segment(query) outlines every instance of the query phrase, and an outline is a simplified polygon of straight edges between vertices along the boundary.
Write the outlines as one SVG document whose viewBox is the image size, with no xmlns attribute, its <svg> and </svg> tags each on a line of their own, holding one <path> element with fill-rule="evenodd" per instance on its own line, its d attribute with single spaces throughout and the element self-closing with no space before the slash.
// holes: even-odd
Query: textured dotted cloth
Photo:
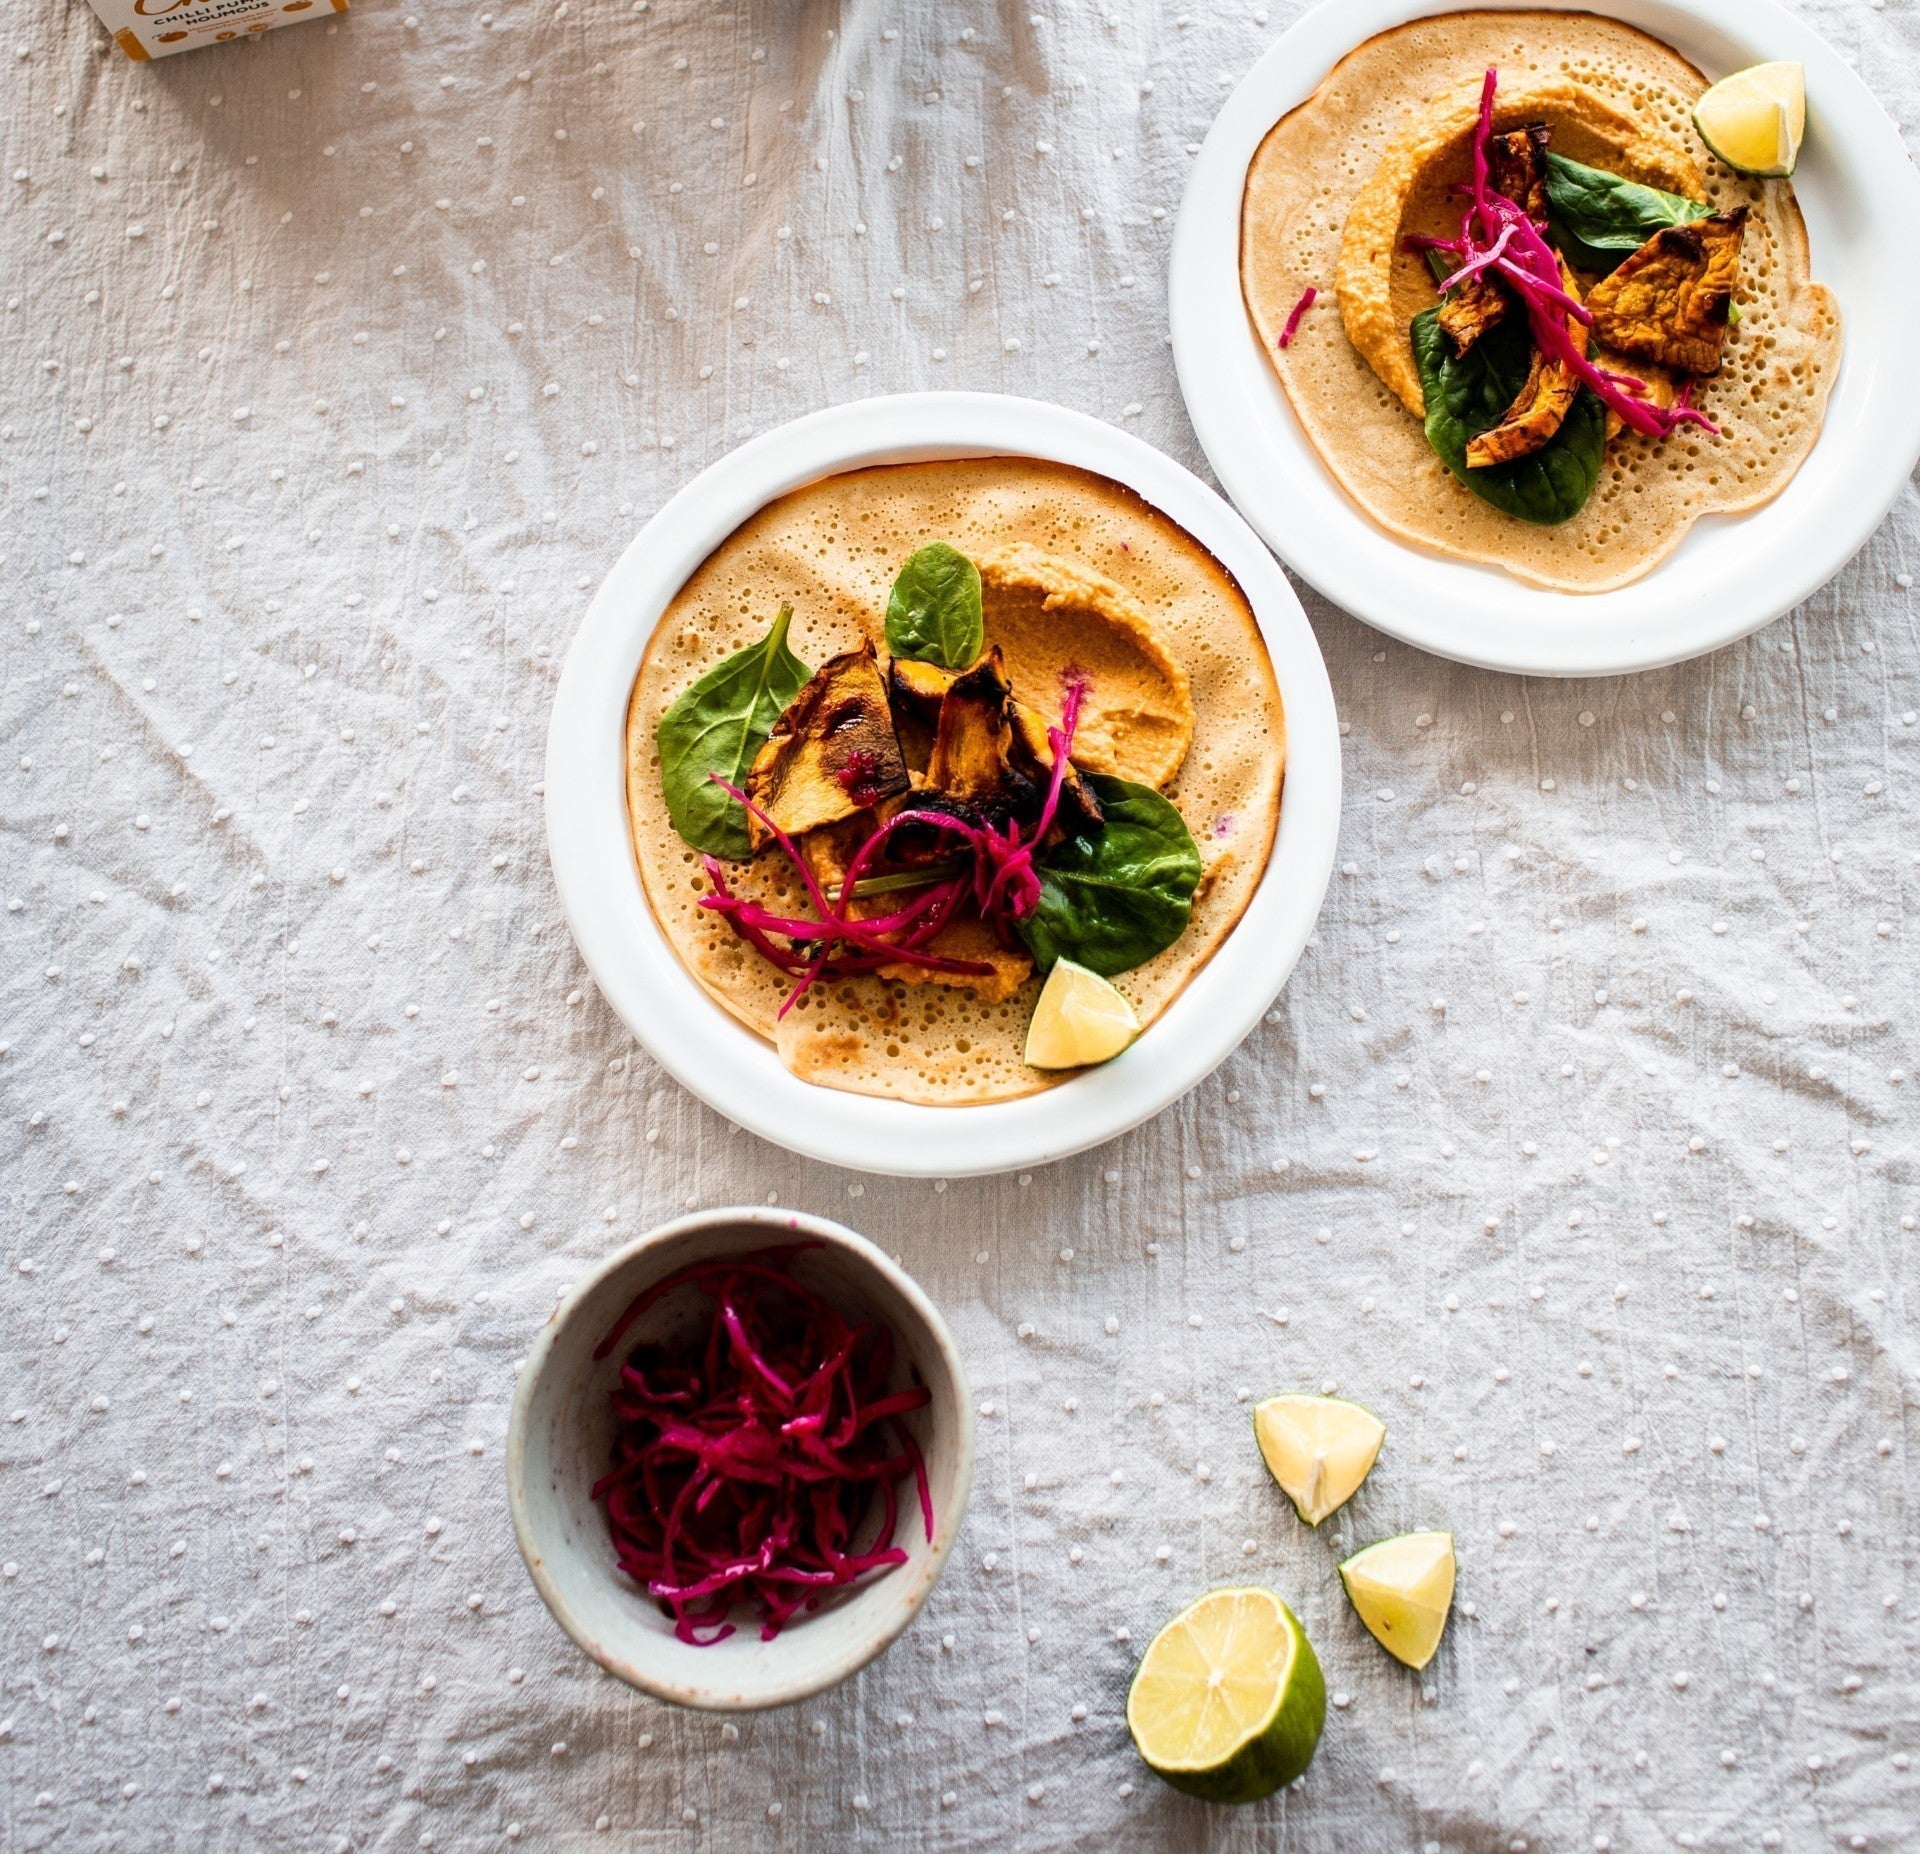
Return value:
<svg viewBox="0 0 1920 1854">
<path fill-rule="evenodd" d="M 10 1849 L 1286 1849 L 1312 1852 L 1920 1847 L 1920 1515 L 1916 1509 L 1920 853 L 1920 510 L 1912 496 L 1831 588 L 1754 639 L 1682 669 L 1581 685 L 1462 670 L 1385 640 L 1308 595 L 1345 722 L 1349 800 L 1338 869 L 1314 945 L 1264 1027 L 1194 1096 L 1112 1147 L 1031 1175 L 939 1188 L 803 1165 L 703 1109 L 646 1060 L 593 990 L 562 922 L 543 851 L 539 780 L 552 681 L 589 594 L 644 517 L 749 432 L 866 392 L 963 384 L 1064 400 L 1200 466 L 1165 341 L 1165 265 L 1188 162 L 1223 96 L 1297 10 L 1221 0 L 492 1 L 380 6 L 140 67 L 121 61 L 78 0 L 6 0 L 0 219 L 0 739 L 0 1845 Z M 638 1698 L 572 1650 L 525 1579 L 504 1511 L 502 1443 L 516 1365 L 553 1300 L 609 1248 L 686 1206 L 774 1200 L 841 1216 L 902 1255 L 954 1322 L 981 1407 L 978 1481 L 956 1559 L 917 1626 L 844 1689 L 790 1711 L 724 1723 Z M 1301 1788 L 1238 1814 L 1178 1798 L 1136 1763 L 1122 1719 L 1135 1654 L 1169 1613 L 1210 1584 L 1251 1577 L 1283 1591 L 1318 1644 L 1332 1698 L 1321 1754 Z M 1250 1398 L 1322 1385 L 1362 1399 L 1392 1428 L 1373 1479 L 1318 1535 L 1298 1524 L 1252 1449 Z M 1417 1525 L 1455 1529 L 1462 1570 L 1449 1636 L 1423 1676 L 1388 1662 L 1346 1609 L 1333 1567 L 1354 1546 Z M 1912 0 L 1805 9 L 1914 130 L 1920 15 Z"/>
</svg>

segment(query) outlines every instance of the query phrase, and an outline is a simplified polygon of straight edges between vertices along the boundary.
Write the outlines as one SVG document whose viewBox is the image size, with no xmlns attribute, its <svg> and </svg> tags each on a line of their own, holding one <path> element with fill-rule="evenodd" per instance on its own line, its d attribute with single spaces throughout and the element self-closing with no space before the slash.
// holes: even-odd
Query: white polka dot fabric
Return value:
<svg viewBox="0 0 1920 1854">
<path fill-rule="evenodd" d="M 945 1188 L 834 1173 L 741 1135 L 654 1069 L 601 1002 L 567 939 L 543 853 L 539 783 L 550 688 L 588 594 L 647 513 L 749 432 L 865 392 L 962 384 L 1054 397 L 1141 433 L 1198 467 L 1165 340 L 1165 263 L 1188 160 L 1225 93 L 1296 11 L 1273 5 L 595 0 L 385 7 L 139 68 L 118 58 L 83 8 L 8 0 L 0 248 L 0 468 L 8 606 L 0 651 L 0 1216 L 0 1841 L 13 1848 L 1292 1849 L 1303 1852 L 1920 1847 L 1920 1513 L 1916 1512 L 1920 835 L 1920 509 L 1912 495 L 1834 586 L 1759 637 L 1689 667 L 1597 684 L 1537 684 L 1457 668 L 1384 641 L 1309 595 L 1348 730 L 1345 841 L 1316 943 L 1263 1029 L 1189 1100 L 1113 1146 L 1043 1172 Z M 950 1315 L 975 1375 L 980 1467 L 958 1557 L 918 1625 L 837 1694 L 733 1723 L 664 1709 L 601 1676 L 548 1620 L 512 1547 L 501 1450 L 516 1365 L 553 1300 L 606 1250 L 686 1205 L 777 1200 L 840 1216 L 899 1253 Z M 1236 1578 L 1283 1591 L 1317 1642 L 1332 1697 L 1321 1754 L 1300 1789 L 1243 1812 L 1209 1811 L 1160 1787 L 1129 1749 L 1122 1708 L 1135 1655 L 1184 1600 Z M 1391 1426 L 1379 1468 L 1351 1506 L 1310 1535 L 1263 1473 L 1249 1433 L 1251 1398 L 1322 1386 L 1363 1400 Z M 1388 1662 L 1345 1607 L 1334 1564 L 1358 1544 L 1427 1525 L 1457 1532 L 1460 1594 L 1446 1642 L 1423 1676 Z M 1808 7 L 1912 131 L 1920 20 L 1909 0 Z"/>
</svg>

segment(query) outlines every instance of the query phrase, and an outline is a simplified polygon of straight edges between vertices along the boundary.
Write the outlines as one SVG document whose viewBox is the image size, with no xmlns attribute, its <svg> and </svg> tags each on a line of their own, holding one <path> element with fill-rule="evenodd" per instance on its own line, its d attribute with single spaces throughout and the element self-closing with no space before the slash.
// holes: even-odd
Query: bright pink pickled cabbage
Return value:
<svg viewBox="0 0 1920 1854">
<path fill-rule="evenodd" d="M 637 1318 L 678 1288 L 695 1287 L 709 1303 L 703 1326 L 668 1341 L 636 1347 L 611 1395 L 615 1424 L 612 1468 L 591 1490 L 605 1504 L 618 1564 L 666 1608 L 682 1641 L 708 1646 L 735 1632 L 727 1614 L 738 1603 L 758 1609 L 764 1641 L 831 1591 L 908 1557 L 893 1541 L 899 1519 L 895 1482 L 912 1472 L 926 1540 L 932 1541 L 935 1520 L 923 1453 L 902 1418 L 931 1401 L 924 1386 L 889 1391 L 895 1352 L 892 1334 L 879 1323 L 853 1323 L 794 1278 L 787 1263 L 814 1244 L 797 1244 L 744 1257 L 692 1264 L 656 1284 L 631 1304 L 593 1354 L 597 1361 L 611 1356 Z M 860 1545 L 877 1501 L 880 1519 Z"/>
<path fill-rule="evenodd" d="M 1317 287 L 1308 286 L 1294 305 L 1277 340 L 1277 346 L 1283 350 L 1290 346 L 1306 313 L 1318 299 Z"/>
<path fill-rule="evenodd" d="M 1564 291 L 1558 258 L 1521 206 L 1490 190 L 1488 152 L 1492 134 L 1497 68 L 1487 69 L 1472 148 L 1472 181 L 1466 192 L 1468 203 L 1459 240 L 1409 238 L 1415 248 L 1448 250 L 1464 261 L 1437 286 L 1443 296 L 1469 276 L 1492 268 L 1522 296 L 1535 344 L 1549 359 L 1563 365 L 1592 390 L 1630 428 L 1648 437 L 1663 438 L 1685 424 L 1718 436 L 1718 426 L 1690 404 L 1691 382 L 1670 408 L 1653 403 L 1645 381 L 1600 367 L 1580 351 L 1568 329 L 1568 317 L 1590 324 L 1591 314 Z"/>
</svg>

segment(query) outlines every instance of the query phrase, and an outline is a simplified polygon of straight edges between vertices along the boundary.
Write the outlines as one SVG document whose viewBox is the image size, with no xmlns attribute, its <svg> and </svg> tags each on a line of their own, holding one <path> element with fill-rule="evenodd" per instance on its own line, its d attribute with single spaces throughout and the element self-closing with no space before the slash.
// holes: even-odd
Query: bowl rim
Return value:
<svg viewBox="0 0 1920 1854">
<path fill-rule="evenodd" d="M 964 1360 L 943 1315 L 913 1277 L 867 1237 L 829 1218 L 765 1204 L 696 1210 L 652 1228 L 603 1258 L 554 1306 L 530 1348 L 519 1373 L 509 1419 L 505 1466 L 508 1502 L 517 1547 L 536 1590 L 559 1626 L 594 1662 L 630 1686 L 673 1704 L 708 1711 L 759 1711 L 795 1703 L 838 1685 L 885 1651 L 915 1617 L 945 1569 L 970 1499 L 976 1450 L 973 1404 Z M 814 1675 L 758 1695 L 722 1694 L 657 1674 L 599 1637 L 572 1611 L 547 1569 L 529 1508 L 526 1456 L 534 1395 L 558 1337 L 596 1289 L 646 1255 L 685 1234 L 727 1225 L 763 1232 L 768 1240 L 794 1235 L 821 1240 L 878 1274 L 907 1304 L 924 1327 L 955 1386 L 955 1487 L 944 1513 L 936 1514 L 934 1535 L 919 1573 L 876 1631 L 852 1643 Z"/>
<path fill-rule="evenodd" d="M 996 394 L 947 392 L 881 396 L 819 411 L 751 439 L 699 473 L 640 530 L 598 589 L 569 651 L 551 711 L 545 777 L 546 829 L 556 885 L 575 942 L 603 994 L 647 1052 L 702 1101 L 750 1131 L 800 1154 L 857 1171 L 949 1178 L 1011 1171 L 1057 1160 L 1126 1133 L 1200 1083 L 1255 1027 L 1303 952 L 1333 870 L 1340 810 L 1340 746 L 1332 692 L 1316 639 L 1290 583 L 1266 546 L 1218 493 L 1142 439 L 1060 405 Z M 1063 462 L 1121 482 L 1182 527 L 1223 564 L 1246 593 L 1274 667 L 1288 725 L 1287 791 L 1271 856 L 1240 923 L 1133 1048 L 1110 1063 L 1029 1097 L 967 1106 L 937 1106 L 859 1095 L 804 1081 L 699 986 L 663 934 L 646 899 L 631 849 L 623 777 L 626 706 L 644 647 L 667 604 L 711 550 L 769 501 L 810 482 L 873 464 L 996 456 Z"/>
<path fill-rule="evenodd" d="M 1335 604 L 1389 635 L 1450 660 L 1525 675 L 1588 677 L 1651 670 L 1701 655 L 1748 635 L 1812 596 L 1865 545 L 1905 486 L 1920 448 L 1920 395 L 1911 391 L 1907 328 L 1920 281 L 1920 178 L 1886 109 L 1829 44 L 1773 0 L 1322 0 L 1269 47 L 1227 98 L 1193 161 L 1170 252 L 1169 311 L 1176 371 L 1196 436 L 1228 496 L 1289 565 Z M 1337 484 L 1302 430 L 1246 312 L 1239 275 L 1241 205 L 1247 168 L 1265 133 L 1357 45 L 1394 26 L 1450 13 L 1522 10 L 1591 12 L 1652 33 L 1713 74 L 1780 57 L 1805 66 L 1810 130 L 1794 184 L 1813 247 L 1814 270 L 1839 296 L 1846 329 L 1842 357 L 1817 444 L 1781 494 L 1757 511 L 1702 519 L 1649 573 L 1613 591 L 1573 594 L 1526 584 L 1498 568 L 1449 558 L 1388 535 Z"/>
</svg>

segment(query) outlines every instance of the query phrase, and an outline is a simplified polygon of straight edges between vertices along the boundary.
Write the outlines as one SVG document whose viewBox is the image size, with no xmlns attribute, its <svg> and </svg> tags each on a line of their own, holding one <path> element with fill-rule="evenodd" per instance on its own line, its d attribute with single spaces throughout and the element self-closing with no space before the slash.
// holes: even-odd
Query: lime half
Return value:
<svg viewBox="0 0 1920 1854">
<path fill-rule="evenodd" d="M 1455 1584 L 1456 1564 L 1453 1538 L 1450 1532 L 1434 1531 L 1400 1535 L 1369 1546 L 1338 1567 L 1350 1600 L 1365 1626 L 1391 1655 L 1413 1669 L 1423 1669 L 1435 1654 L 1448 1617 Z"/>
<path fill-rule="evenodd" d="M 1385 1426 L 1365 1408 L 1342 1399 L 1304 1394 L 1269 1397 L 1254 1407 L 1253 1420 L 1257 1444 L 1273 1477 L 1291 1499 L 1302 1522 L 1317 1525 L 1355 1494 L 1374 1464 L 1386 1434 Z"/>
<path fill-rule="evenodd" d="M 1704 141 L 1725 163 L 1743 173 L 1766 177 L 1786 177 L 1794 172 L 1805 131 L 1806 111 L 1803 66 L 1797 62 L 1778 61 L 1760 64 L 1729 76 L 1707 90 L 1694 105 L 1694 123 Z"/>
<path fill-rule="evenodd" d="M 1266 1797 L 1304 1772 L 1313 1757 L 1325 1719 L 1325 1687 L 1320 1665 L 1297 1618 L 1277 1595 L 1261 1587 L 1216 1589 L 1197 1600 L 1166 1625 L 1148 1646 L 1134 1677 L 1127 1703 L 1128 1726 L 1143 1760 L 1171 1786 L 1209 1801 L 1238 1804 Z"/>
<path fill-rule="evenodd" d="M 1139 1021 L 1127 999 L 1105 978 L 1064 958 L 1055 963 L 1036 1004 L 1023 1055 L 1028 1065 L 1044 1069 L 1068 1069 L 1102 1063 L 1124 1051 L 1140 1033 Z"/>
</svg>

